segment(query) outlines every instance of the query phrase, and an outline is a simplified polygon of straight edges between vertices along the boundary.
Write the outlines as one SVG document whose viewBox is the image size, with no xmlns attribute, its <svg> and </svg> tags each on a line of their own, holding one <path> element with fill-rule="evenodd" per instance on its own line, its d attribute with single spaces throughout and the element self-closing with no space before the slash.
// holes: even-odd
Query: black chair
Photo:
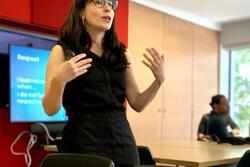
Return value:
<svg viewBox="0 0 250 167">
<path fill-rule="evenodd" d="M 145 146 L 137 146 L 138 151 L 139 155 L 140 165 L 156 165 L 156 163 L 150 151 L 149 147 Z"/>
<path fill-rule="evenodd" d="M 54 143 L 57 147 L 57 152 L 62 153 L 63 153 L 63 145 L 62 138 L 56 138 L 54 142 Z"/>
<path fill-rule="evenodd" d="M 243 156 L 240 160 L 237 166 L 238 167 L 250 167 L 250 150 L 249 150 L 245 152 Z"/>
<path fill-rule="evenodd" d="M 92 155 L 88 154 L 67 153 L 55 153 L 51 154 L 48 154 L 43 160 L 40 166 L 41 167 L 114 167 L 114 164 L 112 160 L 99 156 Z"/>
<path fill-rule="evenodd" d="M 139 155 L 140 165 L 135 167 L 168 167 L 170 166 L 156 165 L 156 163 L 150 150 L 149 147 L 145 146 L 137 146 L 138 151 Z"/>
</svg>

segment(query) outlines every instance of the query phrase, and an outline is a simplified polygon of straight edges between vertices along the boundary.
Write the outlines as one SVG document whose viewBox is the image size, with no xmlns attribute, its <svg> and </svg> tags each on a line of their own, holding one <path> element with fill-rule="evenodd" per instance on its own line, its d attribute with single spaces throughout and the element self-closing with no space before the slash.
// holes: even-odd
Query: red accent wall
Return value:
<svg viewBox="0 0 250 167">
<path fill-rule="evenodd" d="M 48 25 L 54 28 L 58 28 L 63 24 L 65 17 L 68 13 L 71 2 L 71 0 L 64 0 L 62 4 L 62 0 L 53 0 L 53 3 L 51 3 L 51 0 L 34 0 L 32 3 L 33 8 L 32 13 L 32 23 L 44 26 Z M 128 35 L 128 0 L 120 0 L 119 3 L 118 7 L 116 11 L 116 24 L 117 32 L 121 41 L 127 45 Z"/>
<path fill-rule="evenodd" d="M 118 35 L 121 41 L 127 46 L 128 42 L 128 10 L 129 6 L 127 5 L 129 5 L 128 0 L 119 0 L 118 9 L 117 7 L 116 14 L 116 27 Z"/>
<path fill-rule="evenodd" d="M 54 29 L 58 29 L 63 22 L 68 10 L 69 6 L 71 0 L 6 0 L 0 0 L 0 24 L 6 24 L 12 26 L 29 30 L 45 32 L 55 35 Z M 10 151 L 10 144 L 14 141 L 18 134 L 25 130 L 29 130 L 30 124 L 26 123 L 10 123 L 9 114 L 10 116 L 9 110 L 4 109 L 0 108 L 0 158 L 1 166 L 6 166 L 25 167 L 24 157 L 12 155 Z M 119 0 L 119 6 L 116 12 L 116 21 L 117 31 L 120 39 L 123 43 L 127 45 L 128 35 L 128 0 Z M 37 167 L 40 163 L 43 158 L 47 153 L 37 144 L 31 149 L 32 161 L 32 167 Z M 27 145 L 28 140 L 28 136 L 26 134 L 17 144 L 16 151 L 24 151 Z M 6 18 L 12 21 L 6 23 Z M 0 77 L 0 83 L 1 81 L 1 75 Z M 17 21 L 15 24 L 15 20 Z"/>
<path fill-rule="evenodd" d="M 20 21 L 30 23 L 31 19 L 31 0 L 1 0 L 0 3 L 0 17 L 7 17 L 7 18 Z"/>
<path fill-rule="evenodd" d="M 52 0 L 54 1 L 48 0 L 33 0 L 32 7 L 33 5 L 32 12 L 32 23 L 35 24 L 50 26 L 56 28 L 60 28 L 63 23 L 66 16 L 69 10 L 69 8 L 71 4 L 71 0 Z"/>
<path fill-rule="evenodd" d="M 9 110 L 0 108 L 0 158 L 1 166 L 25 167 L 26 167 L 24 156 L 17 156 L 13 155 L 10 151 L 10 147 L 12 143 L 16 138 L 22 131 L 29 130 L 29 124 L 27 123 L 10 123 L 9 119 L 10 113 L 9 115 Z M 30 152 L 32 156 L 32 167 L 38 167 L 40 163 L 43 158 L 47 153 L 37 144 L 35 145 L 34 145 Z M 27 143 L 28 145 L 29 135 L 25 134 L 17 143 L 14 148 L 15 148 L 15 151 L 20 152 L 24 152 L 26 149 Z"/>
</svg>

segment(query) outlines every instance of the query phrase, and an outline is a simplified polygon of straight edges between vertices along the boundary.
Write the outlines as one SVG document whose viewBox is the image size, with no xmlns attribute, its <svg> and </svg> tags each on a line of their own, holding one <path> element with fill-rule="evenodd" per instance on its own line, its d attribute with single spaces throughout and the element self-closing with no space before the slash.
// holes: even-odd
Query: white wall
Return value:
<svg viewBox="0 0 250 167">
<path fill-rule="evenodd" d="M 222 27 L 220 35 L 221 44 L 224 48 L 231 49 L 241 47 L 249 47 L 250 45 L 250 18 L 249 20 L 239 21 L 231 23 L 223 24 Z"/>
</svg>

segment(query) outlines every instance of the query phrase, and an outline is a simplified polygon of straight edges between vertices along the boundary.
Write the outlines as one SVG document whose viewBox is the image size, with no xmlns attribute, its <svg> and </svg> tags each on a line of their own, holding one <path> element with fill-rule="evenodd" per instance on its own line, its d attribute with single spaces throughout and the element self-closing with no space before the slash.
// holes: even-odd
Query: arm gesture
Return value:
<svg viewBox="0 0 250 167">
<path fill-rule="evenodd" d="M 161 85 L 164 80 L 165 80 L 164 71 L 164 56 L 159 54 L 154 48 L 148 48 L 146 49 L 148 53 L 149 54 L 143 54 L 144 58 L 145 56 L 146 62 L 144 59 L 143 62 L 152 72 L 157 82 Z"/>
</svg>

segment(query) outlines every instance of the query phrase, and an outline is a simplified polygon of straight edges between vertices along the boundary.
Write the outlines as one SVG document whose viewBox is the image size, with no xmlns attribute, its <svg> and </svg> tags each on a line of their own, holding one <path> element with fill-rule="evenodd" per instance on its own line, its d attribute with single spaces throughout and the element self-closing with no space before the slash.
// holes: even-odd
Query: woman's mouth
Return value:
<svg viewBox="0 0 250 167">
<path fill-rule="evenodd" d="M 105 16 L 103 17 L 102 17 L 105 21 L 110 22 L 111 21 L 111 17 L 109 16 Z"/>
</svg>

